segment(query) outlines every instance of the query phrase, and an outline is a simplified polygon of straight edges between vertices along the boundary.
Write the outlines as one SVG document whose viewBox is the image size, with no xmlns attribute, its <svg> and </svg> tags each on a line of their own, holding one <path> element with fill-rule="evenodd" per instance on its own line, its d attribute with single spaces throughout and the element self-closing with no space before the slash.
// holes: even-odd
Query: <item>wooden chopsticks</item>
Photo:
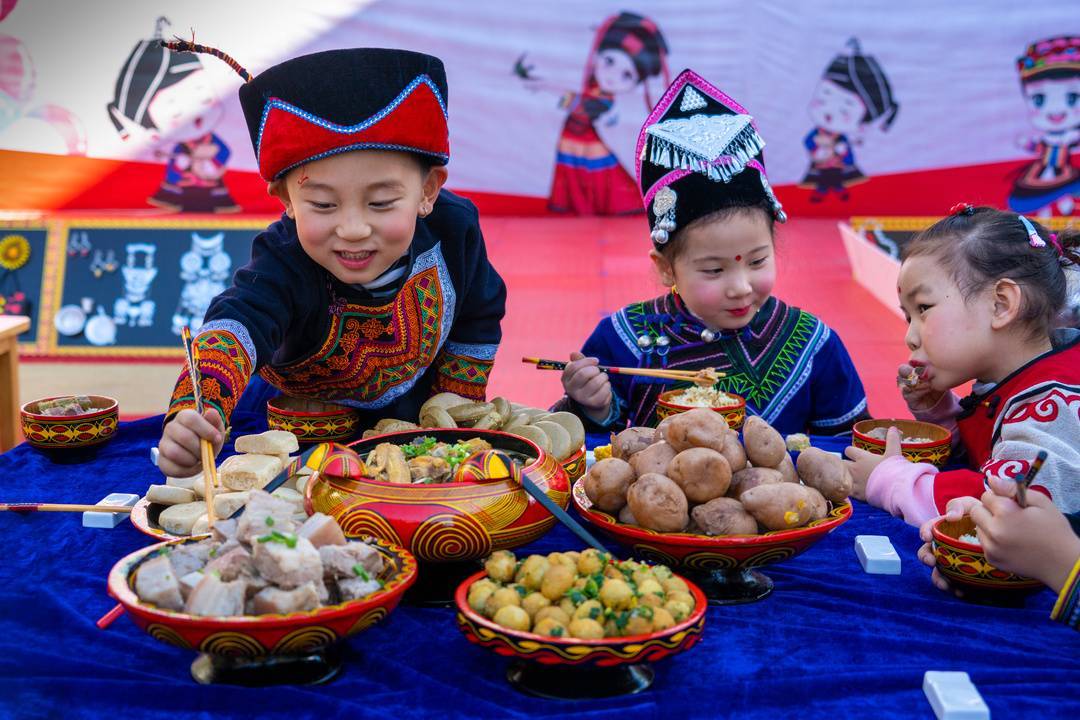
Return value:
<svg viewBox="0 0 1080 720">
<path fill-rule="evenodd" d="M 213 446 L 212 442 L 207 439 L 201 439 L 200 444 L 204 483 L 204 495 L 207 508 L 208 528 L 213 528 L 216 519 L 214 509 L 214 489 L 217 484 L 217 474 Z M 182 337 L 188 364 L 189 374 L 192 384 L 192 390 L 197 412 L 202 415 L 204 411 L 204 406 L 201 394 L 201 375 L 199 371 L 199 349 L 193 342 L 190 330 L 186 325 L 182 330 Z"/>
<path fill-rule="evenodd" d="M 25 512 L 92 512 L 115 513 L 131 513 L 133 508 L 128 506 L 51 503 L 9 503 L 0 505 L 0 511 Z"/>
<path fill-rule="evenodd" d="M 718 372 L 713 368 L 699 370 L 680 370 L 657 368 L 632 368 L 605 366 L 600 365 L 597 369 L 610 374 L 631 375 L 653 377 L 678 381 L 692 382 L 699 385 L 705 379 L 707 385 L 712 385 L 711 377 L 718 379 L 726 377 L 726 373 Z M 523 357 L 522 362 L 529 364 L 534 364 L 538 369 L 563 370 L 567 363 L 560 361 L 550 360 L 532 357 Z"/>
</svg>

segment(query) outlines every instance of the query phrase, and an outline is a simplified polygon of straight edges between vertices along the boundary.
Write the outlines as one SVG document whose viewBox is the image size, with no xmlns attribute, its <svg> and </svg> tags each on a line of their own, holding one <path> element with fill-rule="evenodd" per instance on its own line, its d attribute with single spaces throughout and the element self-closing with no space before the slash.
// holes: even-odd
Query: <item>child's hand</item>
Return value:
<svg viewBox="0 0 1080 720">
<path fill-rule="evenodd" d="M 845 449 L 844 455 L 850 460 L 846 464 L 853 480 L 852 496 L 859 500 L 866 501 L 866 485 L 869 477 L 875 468 L 885 459 L 901 454 L 901 437 L 900 432 L 895 426 L 888 429 L 886 437 L 885 455 L 879 455 L 851 446 Z"/>
<path fill-rule="evenodd" d="M 933 376 L 933 368 L 929 366 L 922 366 L 917 369 L 909 363 L 899 364 L 897 382 L 902 396 L 909 408 L 912 412 L 928 410 L 934 407 L 944 395 L 944 391 L 935 390 L 931 387 L 930 382 Z M 913 377 L 915 377 L 915 385 L 910 384 Z"/>
<path fill-rule="evenodd" d="M 185 409 L 180 411 L 165 427 L 158 448 L 159 452 L 158 467 L 166 476 L 177 477 L 187 477 L 195 474 L 202 469 L 200 439 L 210 439 L 214 446 L 215 458 L 224 442 L 224 424 L 219 413 L 212 409 L 205 410 L 202 417 L 193 409 Z"/>
<path fill-rule="evenodd" d="M 583 408 L 588 416 L 596 422 L 602 422 L 608 415 L 613 397 L 609 376 L 598 369 L 599 362 L 597 358 L 587 358 L 580 353 L 574 352 L 570 356 L 570 361 L 563 370 L 561 380 L 566 394 Z"/>
<path fill-rule="evenodd" d="M 964 593 L 958 589 L 954 589 L 945 577 L 938 571 L 932 545 L 932 528 L 939 518 L 933 518 L 920 525 L 920 537 L 924 543 L 918 551 L 917 556 L 920 561 L 933 569 L 931 577 L 932 583 L 940 590 L 947 592 L 951 591 L 960 598 Z M 965 515 L 969 514 L 971 509 L 979 504 L 979 500 L 973 497 L 960 497 L 949 500 L 944 517 L 950 520 L 958 520 Z"/>
<path fill-rule="evenodd" d="M 972 509 L 970 514 L 977 527 L 979 538 L 988 561 L 998 568 L 1040 580 L 1056 592 L 1060 591 L 1080 554 L 1080 538 L 1073 531 L 1068 521 L 1047 496 L 1040 492 L 1028 492 L 1027 507 L 1021 508 L 1010 495 L 1015 490 L 1006 486 L 1005 482 L 992 480 L 990 490 L 983 494 L 981 503 Z"/>
</svg>

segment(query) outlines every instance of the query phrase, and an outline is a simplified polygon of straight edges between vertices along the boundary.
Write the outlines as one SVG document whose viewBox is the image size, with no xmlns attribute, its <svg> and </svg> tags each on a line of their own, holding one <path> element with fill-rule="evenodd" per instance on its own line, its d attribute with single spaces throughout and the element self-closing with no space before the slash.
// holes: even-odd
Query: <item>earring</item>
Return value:
<svg viewBox="0 0 1080 720">
<path fill-rule="evenodd" d="M 678 291 L 677 284 L 673 283 L 671 287 L 671 293 L 675 295 L 678 295 Z"/>
</svg>

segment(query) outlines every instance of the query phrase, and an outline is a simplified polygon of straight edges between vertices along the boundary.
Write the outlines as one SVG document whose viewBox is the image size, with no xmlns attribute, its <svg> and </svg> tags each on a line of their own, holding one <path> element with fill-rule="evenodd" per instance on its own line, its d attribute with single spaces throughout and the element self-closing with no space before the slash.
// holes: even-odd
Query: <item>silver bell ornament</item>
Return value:
<svg viewBox="0 0 1080 720">
<path fill-rule="evenodd" d="M 706 328 L 701 331 L 700 336 L 703 342 L 707 343 L 712 342 L 716 339 L 717 335 L 715 332 L 708 328 Z"/>
<path fill-rule="evenodd" d="M 642 335 L 637 338 L 637 343 L 638 347 L 644 350 L 648 350 L 652 348 L 653 345 L 653 341 L 651 337 L 647 335 Z"/>
<path fill-rule="evenodd" d="M 662 245 L 668 242 L 669 238 L 669 233 L 663 229 L 656 229 L 651 232 L 651 238 L 653 242 L 659 245 Z"/>
</svg>

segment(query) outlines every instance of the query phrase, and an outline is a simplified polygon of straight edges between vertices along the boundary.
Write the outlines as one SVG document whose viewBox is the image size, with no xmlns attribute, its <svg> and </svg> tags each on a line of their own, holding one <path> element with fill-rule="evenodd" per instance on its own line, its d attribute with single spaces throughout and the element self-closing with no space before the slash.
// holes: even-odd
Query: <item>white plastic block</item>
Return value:
<svg viewBox="0 0 1080 720">
<path fill-rule="evenodd" d="M 150 454 L 151 462 L 156 466 L 158 465 L 159 455 L 159 448 L 155 446 L 150 448 Z"/>
<path fill-rule="evenodd" d="M 855 542 L 855 550 L 863 570 L 870 574 L 880 574 L 899 575 L 901 571 L 901 560 L 887 536 L 875 535 L 857 535 Z"/>
<path fill-rule="evenodd" d="M 114 528 L 129 517 L 128 513 L 92 512 L 88 511 L 82 513 L 82 523 L 83 527 L 100 528 Z M 139 495 L 128 493 L 111 493 L 95 505 L 104 505 L 126 507 L 134 506 L 140 499 Z"/>
<path fill-rule="evenodd" d="M 990 711 L 966 672 L 927 671 L 924 676 L 923 689 L 931 705 L 938 720 L 990 720 Z"/>
</svg>

